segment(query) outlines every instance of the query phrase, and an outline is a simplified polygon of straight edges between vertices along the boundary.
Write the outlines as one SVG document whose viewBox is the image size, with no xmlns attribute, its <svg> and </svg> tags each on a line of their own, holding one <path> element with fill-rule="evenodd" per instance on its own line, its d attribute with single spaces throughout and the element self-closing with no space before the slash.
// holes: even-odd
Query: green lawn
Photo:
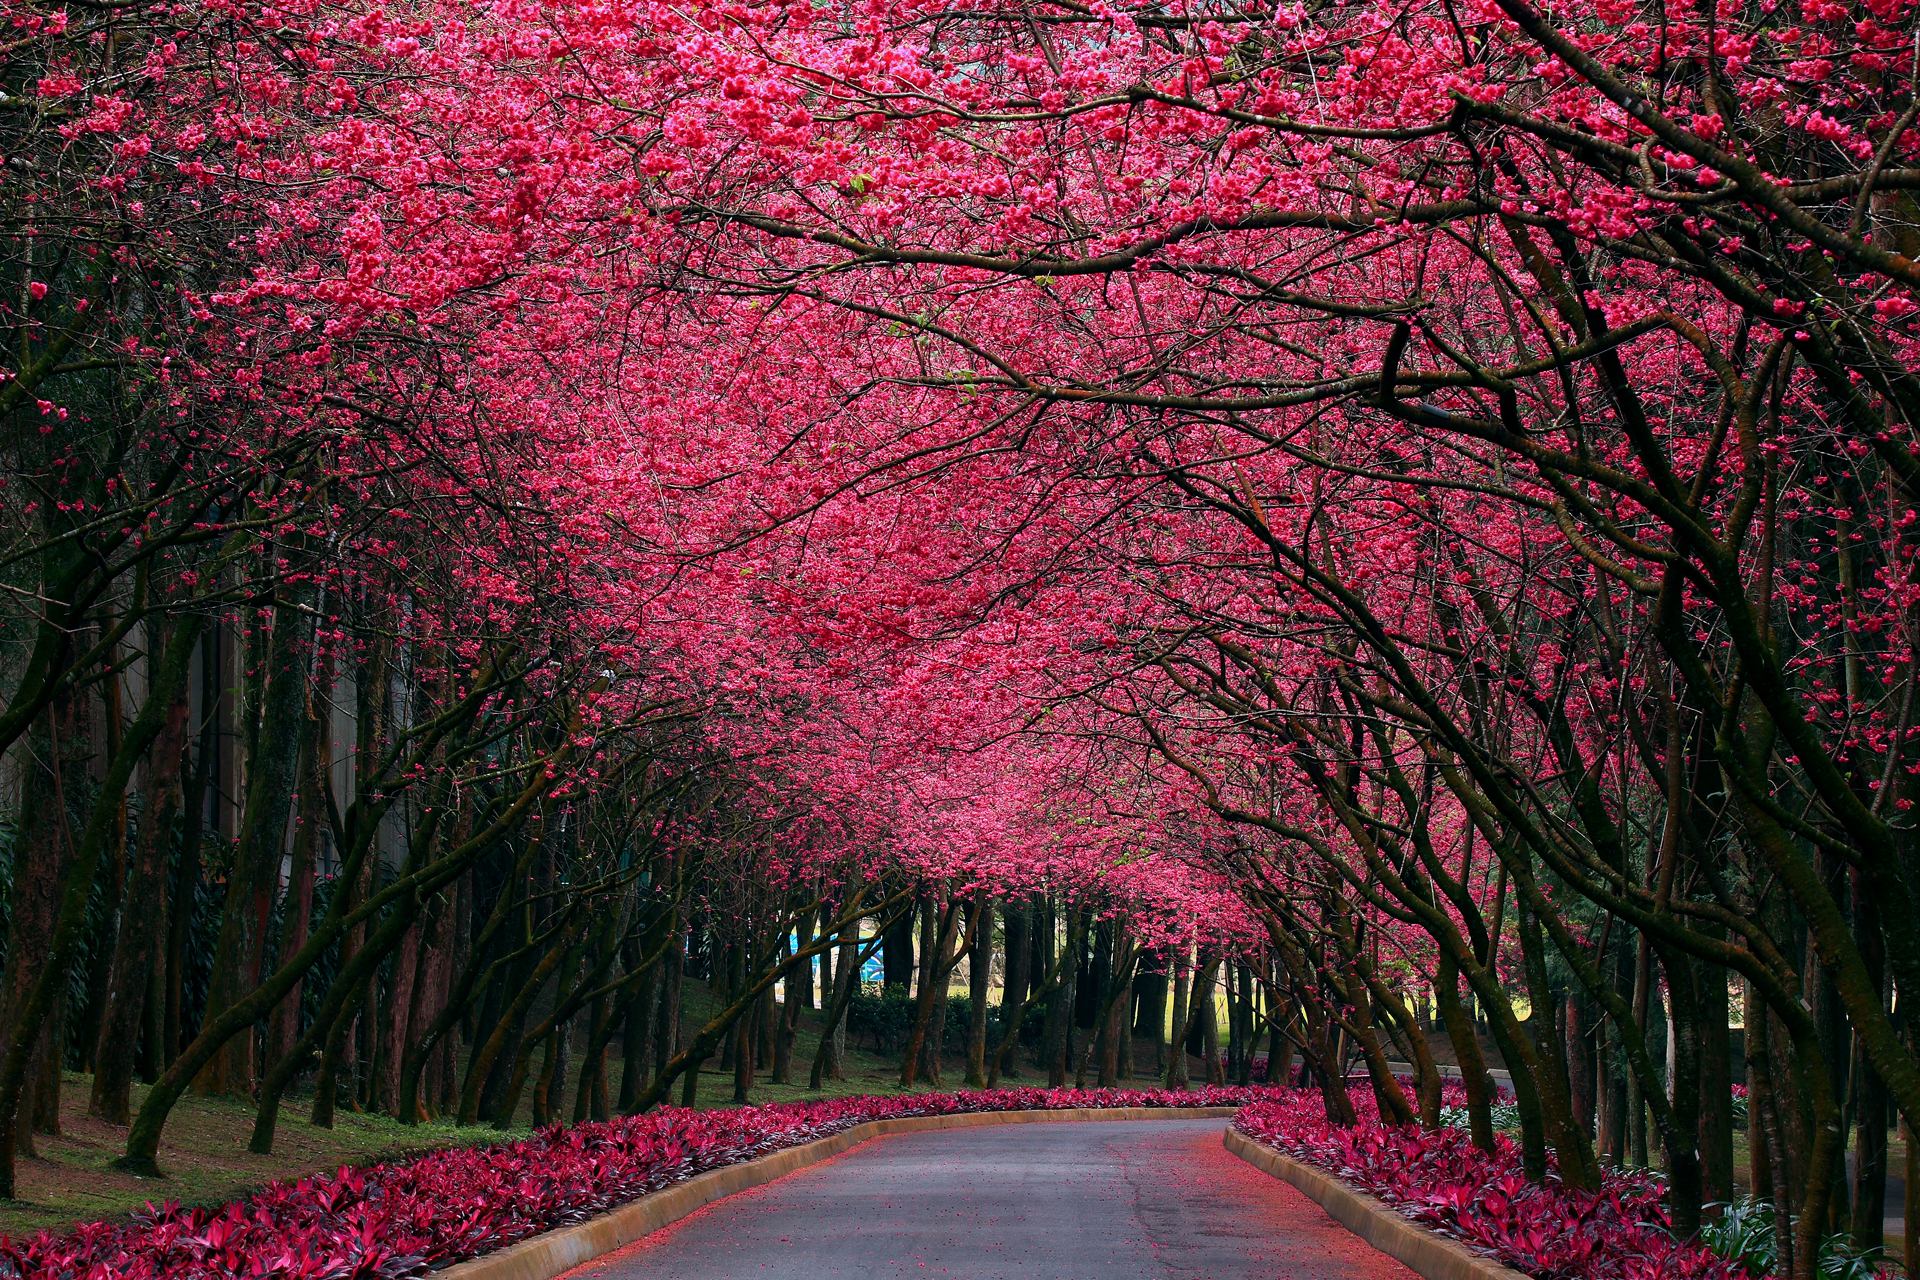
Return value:
<svg viewBox="0 0 1920 1280">
<path fill-rule="evenodd" d="M 38 1156 L 17 1161 L 16 1180 L 20 1200 L 0 1201 L 0 1232 L 16 1236 L 126 1215 L 150 1200 L 216 1206 L 272 1182 L 333 1170 L 344 1164 L 368 1164 L 434 1148 L 492 1142 L 526 1135 L 531 1122 L 530 1101 L 523 1100 L 513 1130 L 502 1132 L 486 1127 L 457 1128 L 449 1120 L 409 1127 L 384 1116 L 339 1111 L 332 1131 L 309 1126 L 310 1095 L 293 1097 L 284 1102 L 273 1155 L 262 1158 L 247 1151 L 255 1110 L 247 1100 L 185 1097 L 173 1109 L 157 1157 L 165 1177 L 145 1180 L 110 1168 L 123 1150 L 127 1130 L 85 1115 L 91 1077 L 68 1072 L 64 1083 L 61 1136 L 37 1136 Z M 899 1094 L 897 1060 L 886 1060 L 850 1044 L 845 1076 L 817 1094 L 804 1087 L 819 1040 L 818 1015 L 804 1016 L 794 1050 L 793 1085 L 773 1085 L 768 1071 L 757 1072 L 751 1103 L 806 1101 L 824 1097 Z M 719 1070 L 717 1055 L 702 1073 L 696 1105 L 703 1108 L 732 1108 L 733 1074 Z M 713 1000 L 703 985 L 688 978 L 683 998 L 689 1032 L 708 1015 Z M 941 1089 L 959 1089 L 965 1062 L 949 1054 Z M 1045 1083 L 1029 1065 L 1007 1084 Z M 137 1112 L 147 1090 L 135 1084 L 132 1103 Z M 1139 1062 L 1150 1065 L 1150 1050 L 1142 1041 Z M 572 1116 L 571 1081 L 563 1115 Z M 617 1043 L 611 1066 L 618 1089 Z"/>
<path fill-rule="evenodd" d="M 247 1151 L 256 1109 L 245 1099 L 185 1097 L 173 1109 L 157 1158 L 166 1176 L 148 1180 L 110 1168 L 123 1151 L 127 1130 L 90 1117 L 85 1112 L 91 1077 L 67 1072 L 62 1097 L 62 1135 L 36 1135 L 39 1157 L 19 1159 L 16 1168 L 17 1201 L 0 1201 L 0 1231 L 16 1236 L 124 1215 L 148 1200 L 217 1205 L 270 1182 L 433 1148 L 495 1140 L 502 1136 L 489 1129 L 456 1130 L 450 1123 L 409 1128 L 385 1116 L 341 1113 L 330 1131 L 307 1124 L 309 1098 L 284 1103 L 274 1154 L 262 1157 Z M 136 1083 L 132 1103 L 137 1110 L 147 1090 Z"/>
</svg>

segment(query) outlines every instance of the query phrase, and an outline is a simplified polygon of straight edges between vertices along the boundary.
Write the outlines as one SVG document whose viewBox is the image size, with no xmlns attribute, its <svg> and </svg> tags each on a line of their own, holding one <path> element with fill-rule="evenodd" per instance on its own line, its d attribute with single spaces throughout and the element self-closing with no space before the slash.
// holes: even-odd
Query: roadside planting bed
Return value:
<svg viewBox="0 0 1920 1280">
<path fill-rule="evenodd" d="M 1744 1270 L 1698 1245 L 1676 1242 L 1668 1233 L 1660 1179 L 1649 1171 L 1609 1171 L 1599 1194 L 1574 1193 L 1551 1177 L 1542 1185 L 1525 1181 L 1518 1144 L 1500 1133 L 1494 1155 L 1476 1149 L 1464 1129 L 1383 1126 L 1368 1089 L 1351 1090 L 1361 1121 L 1346 1129 L 1327 1122 L 1317 1090 L 1206 1087 L 1189 1091 L 1037 1089 L 840 1099 L 715 1111 L 662 1108 L 647 1115 L 548 1130 L 517 1143 L 440 1151 L 404 1163 L 382 1164 L 278 1184 L 218 1209 L 152 1205 L 126 1222 L 88 1224 L 64 1234 L 0 1240 L 0 1276 L 25 1280 L 211 1280 L 242 1276 L 297 1280 L 400 1280 L 425 1274 L 595 1216 L 704 1172 L 830 1136 L 863 1122 L 905 1117 L 1041 1109 L 1242 1107 L 1232 1124 L 1245 1135 L 1384 1201 L 1405 1217 L 1539 1280 L 1742 1280 Z M 1459 1087 L 1450 1085 L 1445 1101 L 1460 1106 Z"/>
<path fill-rule="evenodd" d="M 151 1206 L 128 1222 L 89 1224 L 59 1236 L 44 1232 L 29 1241 L 0 1238 L 0 1276 L 37 1280 L 227 1280 L 233 1277 L 272 1277 L 276 1280 L 393 1280 L 421 1275 L 500 1249 L 555 1227 L 570 1226 L 709 1170 L 826 1137 L 860 1123 L 891 1118 L 1015 1110 L 1153 1107 L 1172 1110 L 1239 1105 L 1285 1090 L 1208 1087 L 1180 1093 L 1121 1089 L 1022 1089 L 841 1099 L 716 1111 L 662 1108 L 642 1116 L 547 1130 L 522 1142 L 437 1152 L 400 1164 L 382 1164 L 278 1184 L 219 1209 Z"/>
<path fill-rule="evenodd" d="M 1503 1134 L 1495 1134 L 1496 1155 L 1477 1149 L 1464 1129 L 1444 1127 L 1434 1131 L 1380 1124 L 1371 1094 L 1351 1090 L 1361 1122 L 1347 1129 L 1327 1122 L 1318 1094 L 1295 1090 L 1285 1097 L 1257 1100 L 1242 1109 L 1231 1123 L 1243 1134 L 1387 1203 L 1408 1219 L 1540 1280 L 1745 1280 L 1745 1271 L 1701 1246 L 1678 1242 L 1668 1232 L 1662 1180 L 1647 1170 L 1608 1170 L 1600 1193 L 1572 1192 L 1553 1177 L 1538 1185 L 1525 1181 L 1519 1145 Z"/>
</svg>

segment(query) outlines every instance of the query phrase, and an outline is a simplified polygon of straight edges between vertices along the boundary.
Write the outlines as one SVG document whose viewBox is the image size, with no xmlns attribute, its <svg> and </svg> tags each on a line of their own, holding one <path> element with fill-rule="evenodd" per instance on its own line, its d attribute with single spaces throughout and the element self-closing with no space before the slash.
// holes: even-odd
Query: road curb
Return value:
<svg viewBox="0 0 1920 1280">
<path fill-rule="evenodd" d="M 714 1201 L 766 1183 L 839 1154 L 869 1140 L 885 1135 L 1023 1123 L 1133 1120 L 1222 1119 L 1235 1115 L 1238 1107 L 1133 1107 L 1125 1108 L 1030 1110 L 895 1118 L 861 1123 L 834 1135 L 752 1160 L 715 1169 L 637 1200 L 583 1224 L 553 1230 L 434 1273 L 436 1280 L 549 1280 L 675 1222 Z"/>
<path fill-rule="evenodd" d="M 1436 1234 L 1406 1219 L 1383 1201 L 1352 1189 L 1323 1171 L 1290 1158 L 1228 1126 L 1223 1141 L 1227 1150 L 1255 1167 L 1295 1187 L 1322 1206 L 1331 1217 L 1373 1247 L 1401 1262 L 1426 1280 L 1532 1280 L 1528 1276 L 1474 1252 L 1458 1242 Z"/>
</svg>

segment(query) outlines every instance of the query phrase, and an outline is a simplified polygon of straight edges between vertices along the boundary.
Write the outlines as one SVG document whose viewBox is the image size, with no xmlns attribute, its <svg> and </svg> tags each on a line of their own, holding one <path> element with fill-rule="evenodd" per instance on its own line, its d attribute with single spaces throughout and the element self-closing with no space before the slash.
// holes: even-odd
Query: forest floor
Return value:
<svg viewBox="0 0 1920 1280">
<path fill-rule="evenodd" d="M 128 1130 L 87 1115 L 91 1076 L 68 1071 L 63 1077 L 60 1136 L 35 1135 L 38 1156 L 16 1161 L 16 1185 L 20 1199 L 0 1202 L 0 1233 L 18 1237 L 126 1215 L 149 1201 L 204 1205 L 221 1204 L 270 1183 L 351 1165 L 365 1164 L 441 1147 L 477 1144 L 521 1135 L 441 1124 L 408 1127 L 384 1115 L 340 1112 L 331 1131 L 307 1124 L 311 1096 L 285 1101 L 272 1156 L 258 1156 L 247 1150 L 257 1109 L 247 1099 L 186 1096 L 175 1104 L 157 1156 L 165 1178 L 142 1178 L 110 1167 L 123 1152 Z M 131 1103 L 137 1112 L 148 1089 L 135 1083 Z"/>
<path fill-rule="evenodd" d="M 111 1168 L 123 1150 L 128 1130 L 86 1115 L 91 1076 L 68 1071 L 63 1078 L 60 1136 L 35 1135 L 38 1155 L 16 1162 L 17 1200 L 0 1200 L 0 1235 L 23 1236 L 127 1216 L 149 1201 L 214 1206 L 239 1198 L 273 1182 L 400 1158 L 434 1149 L 514 1140 L 531 1132 L 531 1100 L 523 1100 L 511 1130 L 456 1126 L 448 1119 L 408 1127 L 387 1116 L 338 1109 L 333 1130 L 310 1126 L 311 1092 L 289 1096 L 283 1104 L 273 1155 L 260 1157 L 247 1150 L 255 1119 L 255 1105 L 246 1099 L 185 1096 L 173 1107 L 156 1157 L 164 1178 L 143 1178 Z M 794 1048 L 792 1073 L 800 1084 L 771 1084 L 767 1070 L 757 1070 L 749 1104 L 814 1101 L 825 1097 L 899 1094 L 897 1055 L 880 1056 L 850 1041 L 844 1077 L 816 1093 L 805 1085 L 819 1041 L 819 1014 L 803 1015 Z M 700 1074 L 697 1108 L 732 1108 L 733 1073 L 720 1069 L 717 1055 Z M 689 977 L 682 997 L 688 1035 L 708 1016 L 712 998 L 703 985 Z M 965 1063 L 949 1052 L 941 1090 L 959 1089 Z M 1005 1080 L 1011 1086 L 1046 1082 L 1025 1061 L 1019 1076 Z M 1143 1070 L 1151 1066 L 1151 1044 L 1137 1041 L 1137 1059 Z M 618 1089 L 619 1047 L 617 1041 L 609 1052 L 613 1088 Z M 574 1099 L 571 1079 L 561 1115 L 571 1118 Z M 147 1088 L 133 1085 L 132 1108 L 139 1109 Z"/>
</svg>

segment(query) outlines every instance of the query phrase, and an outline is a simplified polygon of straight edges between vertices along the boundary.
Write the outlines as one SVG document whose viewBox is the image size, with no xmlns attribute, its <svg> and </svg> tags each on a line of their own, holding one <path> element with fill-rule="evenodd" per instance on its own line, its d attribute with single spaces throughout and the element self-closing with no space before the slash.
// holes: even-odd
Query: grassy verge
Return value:
<svg viewBox="0 0 1920 1280">
<path fill-rule="evenodd" d="M 62 1093 L 62 1133 L 58 1136 L 36 1135 L 37 1157 L 19 1159 L 16 1169 L 17 1200 L 0 1202 L 0 1232 L 18 1236 L 123 1216 L 150 1200 L 206 1205 L 221 1204 L 267 1184 L 349 1164 L 363 1164 L 423 1150 L 516 1136 L 483 1129 L 456 1130 L 450 1122 L 407 1127 L 385 1116 L 341 1113 L 331 1131 L 307 1124 L 308 1098 L 285 1103 L 273 1155 L 257 1156 L 247 1150 L 255 1116 L 255 1106 L 242 1099 L 185 1097 L 174 1107 L 157 1158 L 167 1177 L 147 1180 L 111 1168 L 123 1151 L 127 1130 L 86 1115 L 90 1077 L 67 1072 Z M 132 1103 L 137 1110 L 147 1090 L 135 1084 Z"/>
<path fill-rule="evenodd" d="M 171 1113 L 157 1157 L 166 1177 L 146 1180 L 110 1168 L 123 1151 L 127 1130 L 86 1115 L 90 1076 L 67 1072 L 63 1086 L 61 1135 L 36 1135 L 38 1156 L 17 1161 L 17 1200 L 0 1202 L 0 1233 L 19 1236 L 126 1216 L 149 1201 L 213 1206 L 231 1201 L 268 1184 L 444 1147 L 478 1145 L 525 1136 L 531 1124 L 531 1103 L 523 1100 L 512 1129 L 458 1128 L 449 1119 L 409 1127 L 383 1115 L 338 1111 L 333 1130 L 308 1125 L 311 1096 L 294 1096 L 284 1102 L 273 1155 L 258 1157 L 247 1150 L 256 1112 L 246 1099 L 184 1097 Z M 773 1084 L 766 1069 L 757 1072 L 749 1104 L 811 1101 L 829 1097 L 899 1094 L 897 1058 L 879 1056 L 850 1043 L 844 1077 L 815 1092 L 805 1086 L 820 1037 L 819 1015 L 803 1015 L 794 1048 L 792 1074 L 799 1084 Z M 735 1107 L 733 1073 L 720 1070 L 717 1055 L 700 1076 L 696 1107 Z M 713 999 L 703 984 L 688 979 L 683 997 L 688 1035 L 710 1015 Z M 965 1064 L 949 1053 L 941 1090 L 958 1089 Z M 1045 1083 L 1028 1064 L 1009 1085 Z M 562 1115 L 570 1119 L 575 1099 L 571 1077 Z M 616 1042 L 609 1063 L 616 1089 L 620 1067 Z M 132 1105 L 137 1112 L 147 1089 L 135 1084 Z M 1150 1064 L 1150 1048 L 1138 1041 L 1138 1062 Z"/>
</svg>

